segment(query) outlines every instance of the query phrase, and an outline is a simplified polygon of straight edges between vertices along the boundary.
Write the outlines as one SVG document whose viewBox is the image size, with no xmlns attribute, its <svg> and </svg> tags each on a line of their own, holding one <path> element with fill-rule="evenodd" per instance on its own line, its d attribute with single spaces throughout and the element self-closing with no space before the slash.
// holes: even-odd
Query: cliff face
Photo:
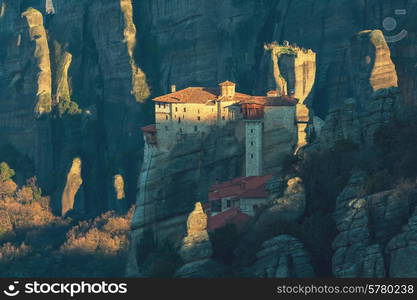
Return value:
<svg viewBox="0 0 417 300">
<path fill-rule="evenodd" d="M 151 229 L 161 236 L 184 236 L 186 219 L 195 202 L 205 200 L 207 188 L 216 180 L 229 179 L 242 173 L 243 157 L 243 143 L 227 132 L 218 132 L 204 141 L 186 141 L 171 152 L 155 154 L 149 148 L 142 159 L 143 141 L 139 128 L 153 121 L 150 105 L 142 103 L 149 94 L 160 95 L 173 83 L 180 88 L 191 86 L 214 86 L 225 79 L 236 82 L 240 91 L 264 95 L 268 90 L 282 86 L 295 87 L 303 103 L 325 121 L 313 149 L 327 150 L 342 140 L 350 140 L 364 149 L 372 146 L 374 133 L 381 125 L 399 117 L 398 103 L 416 103 L 417 77 L 416 15 L 417 0 L 405 1 L 402 7 L 390 0 L 327 0 L 141 0 L 52 0 L 56 15 L 46 15 L 44 0 L 0 0 L 0 159 L 15 161 L 14 169 L 24 177 L 36 175 L 45 193 L 53 195 L 53 205 L 57 212 L 66 212 L 74 207 L 92 214 L 109 208 L 124 209 L 135 201 L 138 187 L 138 206 L 133 223 L 134 232 L 131 238 L 138 239 L 143 230 Z M 400 262 L 410 250 L 414 223 L 411 218 L 408 225 L 389 246 L 367 240 L 363 253 L 373 258 L 371 265 L 379 264 L 382 247 Z M 316 52 L 314 64 L 282 59 L 279 63 L 264 48 L 265 43 L 286 41 Z M 383 19 L 394 16 L 399 24 L 394 32 L 366 31 L 383 28 Z M 342 276 L 337 267 L 345 263 L 344 254 L 335 257 L 335 273 Z M 393 35 L 403 29 L 407 30 L 406 38 L 394 39 Z M 268 148 L 268 157 L 273 157 L 277 143 Z M 406 275 L 410 273 L 393 268 L 391 274 Z M 295 79 L 305 72 L 309 73 L 305 82 Z M 394 15 L 397 8 L 406 9 L 406 15 Z M 15 150 L 13 156 L 2 148 L 11 146 Z"/>
<path fill-rule="evenodd" d="M 166 92 L 170 84 L 176 84 L 180 88 L 192 85 L 212 86 L 225 79 L 236 81 L 242 91 L 264 94 L 270 87 L 267 82 L 274 82 L 273 74 L 259 82 L 268 72 L 261 62 L 264 55 L 263 43 L 286 40 L 317 52 L 317 75 L 313 91 L 315 98 L 307 101 L 322 118 L 326 115 L 329 108 L 339 105 L 346 98 L 354 96 L 353 81 L 347 73 L 351 37 L 365 29 L 382 28 L 383 18 L 393 15 L 394 5 L 389 1 L 288 1 L 233 0 L 221 1 L 160 0 L 133 2 L 124 0 L 116 1 L 72 1 L 54 0 L 55 16 L 45 16 L 45 2 L 40 0 L 22 1 L 1 0 L 0 35 L 2 45 L 0 53 L 1 99 L 1 135 L 23 155 L 27 155 L 32 161 L 36 175 L 46 191 L 60 193 L 59 187 L 73 158 L 82 152 L 88 157 L 85 171 L 88 199 L 100 192 L 93 185 L 109 186 L 115 173 L 127 177 L 125 181 L 130 201 L 134 192 L 135 171 L 129 169 L 123 158 L 129 156 L 128 160 L 138 160 L 132 153 L 141 148 L 142 141 L 136 127 L 149 122 L 140 103 L 150 93 Z M 416 8 L 416 1 L 408 1 L 404 8 L 408 14 L 398 17 L 398 30 L 405 28 L 408 32 L 406 38 L 389 44 L 393 60 L 396 65 L 402 100 L 413 103 L 415 96 L 415 37 L 416 25 L 412 18 Z M 48 112 L 58 94 L 69 102 L 61 105 L 74 108 L 75 102 L 83 113 L 79 117 L 72 116 L 67 120 L 53 120 Z M 98 206 L 107 207 L 111 201 L 107 192 L 101 195 L 106 205 L 87 200 L 88 209 Z M 51 176 L 53 172 L 59 174 L 57 181 Z M 150 81 L 152 89 L 146 83 L 146 75 Z M 45 115 L 39 119 L 35 118 L 38 113 Z M 104 170 L 108 170 L 108 174 L 101 176 Z"/>
<path fill-rule="evenodd" d="M 53 205 L 58 211 L 72 209 L 68 206 L 67 196 L 61 196 L 72 183 L 67 180 L 73 160 L 79 156 L 83 162 L 81 174 L 83 187 L 74 191 L 77 199 L 86 199 L 75 205 L 81 210 L 94 214 L 102 210 L 112 208 L 125 208 L 134 201 L 136 187 L 137 169 L 142 143 L 138 128 L 148 122 L 142 101 L 150 95 L 144 72 L 138 67 L 135 55 L 137 44 L 137 30 L 133 20 L 133 9 L 131 0 L 109 1 L 74 1 L 54 0 L 55 15 L 48 15 L 45 11 L 45 1 L 11 1 L 5 0 L 0 3 L 1 10 L 0 25 L 0 124 L 1 146 L 14 147 L 16 155 L 29 158 L 33 165 L 26 175 L 36 175 L 45 193 L 53 195 Z M 116 174 L 122 178 L 126 191 L 113 191 L 113 179 Z M 117 199 L 122 192 L 128 195 L 122 202 Z M 16 170 L 25 169 L 25 166 L 15 165 Z M 13 159 L 4 156 L 4 160 Z"/>
<path fill-rule="evenodd" d="M 389 0 L 353 1 L 346 0 L 334 1 L 299 0 L 263 1 L 256 0 L 198 1 L 181 0 L 173 1 L 152 1 L 140 1 L 138 8 L 140 27 L 145 29 L 148 34 L 142 36 L 146 53 L 152 58 L 149 62 L 152 67 L 152 78 L 158 82 L 160 91 L 167 92 L 169 84 L 176 84 L 181 88 L 190 85 L 210 86 L 225 79 L 234 80 L 245 91 L 256 90 L 257 94 L 264 94 L 270 87 L 265 79 L 257 83 L 257 78 L 264 78 L 268 71 L 260 64 L 263 53 L 263 43 L 273 41 L 282 42 L 286 40 L 305 48 L 312 49 L 317 55 L 317 81 L 314 89 L 316 93 L 315 100 L 310 103 L 323 118 L 330 107 L 336 106 L 341 100 L 352 96 L 352 82 L 347 73 L 349 49 L 352 37 L 362 30 L 371 29 L 383 29 L 383 21 L 387 16 L 396 18 L 398 25 L 394 32 L 385 31 L 386 36 L 393 36 L 403 29 L 408 31 L 406 38 L 390 43 L 393 60 L 396 64 L 402 93 L 407 101 L 412 102 L 415 93 L 413 88 L 416 84 L 415 68 L 416 38 L 416 23 L 413 19 L 416 9 L 417 1 L 409 1 L 400 7 Z M 395 8 L 406 9 L 407 14 L 403 16 L 395 16 Z"/>
</svg>

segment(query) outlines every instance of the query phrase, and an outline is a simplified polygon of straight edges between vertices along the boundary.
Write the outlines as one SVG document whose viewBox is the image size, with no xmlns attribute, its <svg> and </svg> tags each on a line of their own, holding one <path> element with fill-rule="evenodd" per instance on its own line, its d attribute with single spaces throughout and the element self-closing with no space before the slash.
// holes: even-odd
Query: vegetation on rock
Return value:
<svg viewBox="0 0 417 300">
<path fill-rule="evenodd" d="M 36 185 L 36 178 L 30 178 L 24 186 L 18 187 L 11 179 L 14 173 L 6 164 L 2 162 L 1 167 L 0 194 L 0 277 L 60 277 L 64 276 L 75 277 L 106 277 L 123 276 L 124 268 L 124 262 L 128 245 L 128 234 L 130 227 L 130 219 L 133 213 L 133 207 L 126 215 L 119 215 L 112 211 L 103 214 L 91 220 L 84 220 L 58 217 L 53 215 L 49 206 L 49 197 L 42 196 L 40 188 Z"/>
</svg>

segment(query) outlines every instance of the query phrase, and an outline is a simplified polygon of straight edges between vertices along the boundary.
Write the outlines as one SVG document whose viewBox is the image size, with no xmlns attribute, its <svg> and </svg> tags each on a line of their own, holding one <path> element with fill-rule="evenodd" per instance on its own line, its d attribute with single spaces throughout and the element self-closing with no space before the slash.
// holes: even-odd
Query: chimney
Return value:
<svg viewBox="0 0 417 300">
<path fill-rule="evenodd" d="M 220 90 L 220 96 L 221 98 L 225 97 L 232 98 L 235 96 L 235 92 L 236 84 L 232 82 L 228 81 L 226 81 L 219 84 Z"/>
<path fill-rule="evenodd" d="M 278 92 L 279 91 L 273 90 L 267 92 L 267 97 L 278 97 Z"/>
<path fill-rule="evenodd" d="M 177 92 L 176 91 L 176 85 L 171 85 L 171 93 Z"/>
</svg>

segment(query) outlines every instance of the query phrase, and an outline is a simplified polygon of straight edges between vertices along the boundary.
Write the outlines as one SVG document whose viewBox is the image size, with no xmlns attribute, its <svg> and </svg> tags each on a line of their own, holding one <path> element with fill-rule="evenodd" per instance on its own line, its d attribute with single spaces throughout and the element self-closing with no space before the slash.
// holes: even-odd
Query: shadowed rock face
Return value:
<svg viewBox="0 0 417 300">
<path fill-rule="evenodd" d="M 408 198 L 404 196 L 404 191 L 398 190 L 391 190 L 366 196 L 362 198 L 358 196 L 365 180 L 363 172 L 356 172 L 352 176 L 348 184 L 338 198 L 334 215 L 339 233 L 333 241 L 333 272 L 336 277 L 416 277 L 414 260 L 410 259 L 415 251 L 412 245 L 412 235 L 415 230 L 415 215 L 409 215 L 416 203 L 416 189 L 414 185 L 408 192 Z M 404 221 L 409 218 L 408 225 L 401 231 Z M 405 256 L 409 257 L 405 264 Z"/>
<path fill-rule="evenodd" d="M 254 277 L 267 278 L 303 278 L 314 277 L 314 272 L 309 255 L 305 250 L 302 243 L 295 238 L 289 235 L 280 235 L 264 242 L 260 251 L 256 254 L 257 260 L 250 269 L 250 271 Z"/>
</svg>

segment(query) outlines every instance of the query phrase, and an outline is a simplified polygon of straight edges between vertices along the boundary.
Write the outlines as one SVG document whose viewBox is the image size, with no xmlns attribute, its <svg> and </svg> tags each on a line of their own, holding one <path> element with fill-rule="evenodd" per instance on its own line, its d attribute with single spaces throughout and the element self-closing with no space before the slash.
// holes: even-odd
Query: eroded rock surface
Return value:
<svg viewBox="0 0 417 300">
<path fill-rule="evenodd" d="M 256 254 L 257 260 L 254 265 L 250 268 L 252 273 L 255 277 L 268 278 L 302 278 L 313 277 L 315 276 L 309 255 L 304 248 L 301 242 L 289 235 L 280 235 L 264 242 L 260 251 Z"/>
</svg>

